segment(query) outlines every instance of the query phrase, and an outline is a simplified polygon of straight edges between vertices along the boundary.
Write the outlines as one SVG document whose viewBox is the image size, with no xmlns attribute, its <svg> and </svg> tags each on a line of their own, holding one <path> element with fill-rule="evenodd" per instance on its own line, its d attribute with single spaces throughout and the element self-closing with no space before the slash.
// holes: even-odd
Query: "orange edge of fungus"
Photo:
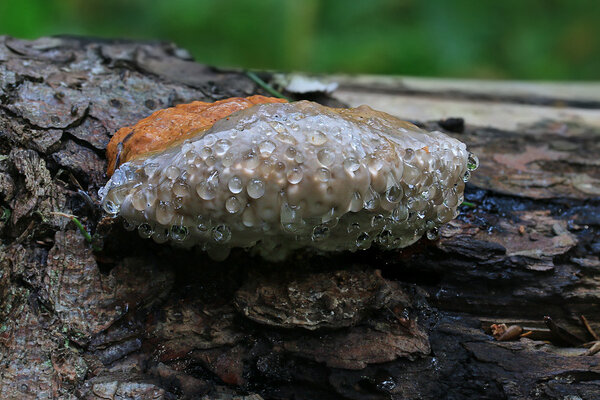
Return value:
<svg viewBox="0 0 600 400">
<path fill-rule="evenodd" d="M 110 177 L 118 166 L 128 161 L 150 154 L 161 151 L 199 133 L 205 132 L 209 129 L 219 120 L 227 117 L 233 113 L 259 104 L 272 103 L 286 103 L 284 99 L 256 95 L 245 98 L 235 97 L 217 101 L 212 103 L 197 101 L 159 110 L 131 126 L 124 127 L 118 130 L 108 143 L 106 151 L 108 161 L 107 174 Z"/>
</svg>

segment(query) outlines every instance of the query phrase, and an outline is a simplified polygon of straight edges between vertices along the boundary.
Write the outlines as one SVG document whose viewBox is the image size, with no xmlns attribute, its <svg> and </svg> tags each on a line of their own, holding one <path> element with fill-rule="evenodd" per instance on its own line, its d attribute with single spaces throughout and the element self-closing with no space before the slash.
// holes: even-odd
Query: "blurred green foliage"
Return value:
<svg viewBox="0 0 600 400">
<path fill-rule="evenodd" d="M 237 66 L 247 68 L 331 72 L 526 79 L 561 79 L 565 80 L 598 79 L 600 75 L 600 0 L 439 0 L 156 0 L 0 0 L 0 33 L 26 38 L 57 34 L 75 34 L 106 37 L 170 40 L 189 50 L 198 61 L 219 66 Z"/>
</svg>

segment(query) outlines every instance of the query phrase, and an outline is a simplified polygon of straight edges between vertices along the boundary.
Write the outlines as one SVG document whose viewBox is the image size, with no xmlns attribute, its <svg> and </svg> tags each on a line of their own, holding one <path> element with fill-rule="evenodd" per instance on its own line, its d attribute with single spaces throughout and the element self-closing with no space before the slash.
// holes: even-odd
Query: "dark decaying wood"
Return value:
<svg viewBox="0 0 600 400">
<path fill-rule="evenodd" d="M 384 252 L 377 250 L 328 256 L 298 254 L 282 265 L 270 264 L 237 250 L 223 264 L 210 261 L 203 253 L 157 245 L 123 229 L 119 221 L 102 220 L 96 192 L 106 179 L 104 148 L 117 128 L 134 122 L 160 108 L 194 100 L 211 100 L 262 93 L 249 78 L 239 72 L 224 72 L 193 62 L 186 52 L 169 44 L 45 37 L 31 42 L 2 36 L 0 48 L 0 398 L 120 399 L 124 398 L 289 399 L 423 399 L 427 398 L 600 399 L 600 356 L 580 345 L 593 339 L 579 317 L 584 314 L 592 329 L 600 331 L 600 134 L 598 126 L 586 124 L 598 111 L 595 101 L 544 97 L 543 108 L 585 106 L 585 121 L 542 120 L 517 126 L 507 121 L 506 128 L 457 120 L 418 122 L 430 129 L 445 129 L 468 144 L 482 161 L 467 188 L 466 199 L 475 206 L 463 206 L 459 218 L 441 228 L 439 241 L 422 240 L 404 251 Z M 394 96 L 394 91 L 373 90 L 357 81 L 354 86 L 342 82 L 340 100 Z M 528 336 L 515 341 L 495 341 L 489 328 L 493 324 L 519 325 Z M 528 104 L 526 93 L 509 96 L 478 98 L 478 103 Z M 97 238 L 89 244 L 72 221 L 57 212 L 76 216 Z M 453 88 L 452 93 L 399 93 L 435 99 L 462 98 Z M 568 338 L 546 323 L 545 316 L 572 337 Z"/>
</svg>

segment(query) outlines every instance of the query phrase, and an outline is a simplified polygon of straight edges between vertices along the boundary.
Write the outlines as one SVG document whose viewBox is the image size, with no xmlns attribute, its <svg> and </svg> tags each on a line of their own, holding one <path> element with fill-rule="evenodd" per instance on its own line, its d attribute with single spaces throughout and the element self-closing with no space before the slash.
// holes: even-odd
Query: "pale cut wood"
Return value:
<svg viewBox="0 0 600 400">
<path fill-rule="evenodd" d="M 531 98 L 541 98 L 561 100 L 570 100 L 580 102 L 586 101 L 595 102 L 600 101 L 600 82 L 563 82 L 541 81 L 517 81 L 466 79 L 428 78 L 404 76 L 362 75 L 355 76 L 344 75 L 329 76 L 328 80 L 338 82 L 343 89 L 350 87 L 355 89 L 364 88 L 369 91 L 391 91 L 428 93 L 432 94 L 453 93 L 467 95 L 476 95 L 488 97 L 496 96 Z"/>
<path fill-rule="evenodd" d="M 415 121 L 423 121 L 438 120 L 453 117 L 461 117 L 470 125 L 491 127 L 503 130 L 514 130 L 541 122 L 553 122 L 585 124 L 591 127 L 600 128 L 600 111 L 596 109 L 586 109 L 570 107 L 556 107 L 511 103 L 505 102 L 429 97 L 418 95 L 392 94 L 374 91 L 354 90 L 341 87 L 333 94 L 337 99 L 353 107 L 366 104 L 375 109 L 387 112 L 400 118 Z"/>
</svg>

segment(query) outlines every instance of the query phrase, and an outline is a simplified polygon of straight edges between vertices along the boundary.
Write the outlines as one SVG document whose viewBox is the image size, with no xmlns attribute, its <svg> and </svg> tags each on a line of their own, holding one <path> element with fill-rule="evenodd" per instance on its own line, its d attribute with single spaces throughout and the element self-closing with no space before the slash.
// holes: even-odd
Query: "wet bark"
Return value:
<svg viewBox="0 0 600 400">
<path fill-rule="evenodd" d="M 158 109 L 193 100 L 211 100 L 262 93 L 243 73 L 221 71 L 193 62 L 185 51 L 168 44 L 59 38 L 24 41 L 1 36 L 0 45 L 0 398 L 173 398 L 323 399 L 438 398 L 585 399 L 600 398 L 600 360 L 578 344 L 592 340 L 578 318 L 584 314 L 595 329 L 600 328 L 600 133 L 597 126 L 542 121 L 510 130 L 463 125 L 460 120 L 420 122 L 430 129 L 445 129 L 468 144 L 482 161 L 468 186 L 460 217 L 442 228 L 439 241 L 422 240 L 404 251 L 385 252 L 374 249 L 359 253 L 324 256 L 298 254 L 283 265 L 270 264 L 237 250 L 223 264 L 210 261 L 202 252 L 180 250 L 143 240 L 114 221 L 102 219 L 96 191 L 106 181 L 104 147 L 118 127 L 132 123 Z M 509 342 L 496 341 L 489 333 L 491 323 L 521 325 L 530 336 Z M 543 324 L 546 314 L 578 338 L 575 343 L 564 343 Z M 76 216 L 94 237 L 90 243 L 66 214 Z M 527 104 L 527 99 L 516 95 L 502 101 Z M 586 109 L 598 112 L 597 104 L 586 102 Z"/>
</svg>

